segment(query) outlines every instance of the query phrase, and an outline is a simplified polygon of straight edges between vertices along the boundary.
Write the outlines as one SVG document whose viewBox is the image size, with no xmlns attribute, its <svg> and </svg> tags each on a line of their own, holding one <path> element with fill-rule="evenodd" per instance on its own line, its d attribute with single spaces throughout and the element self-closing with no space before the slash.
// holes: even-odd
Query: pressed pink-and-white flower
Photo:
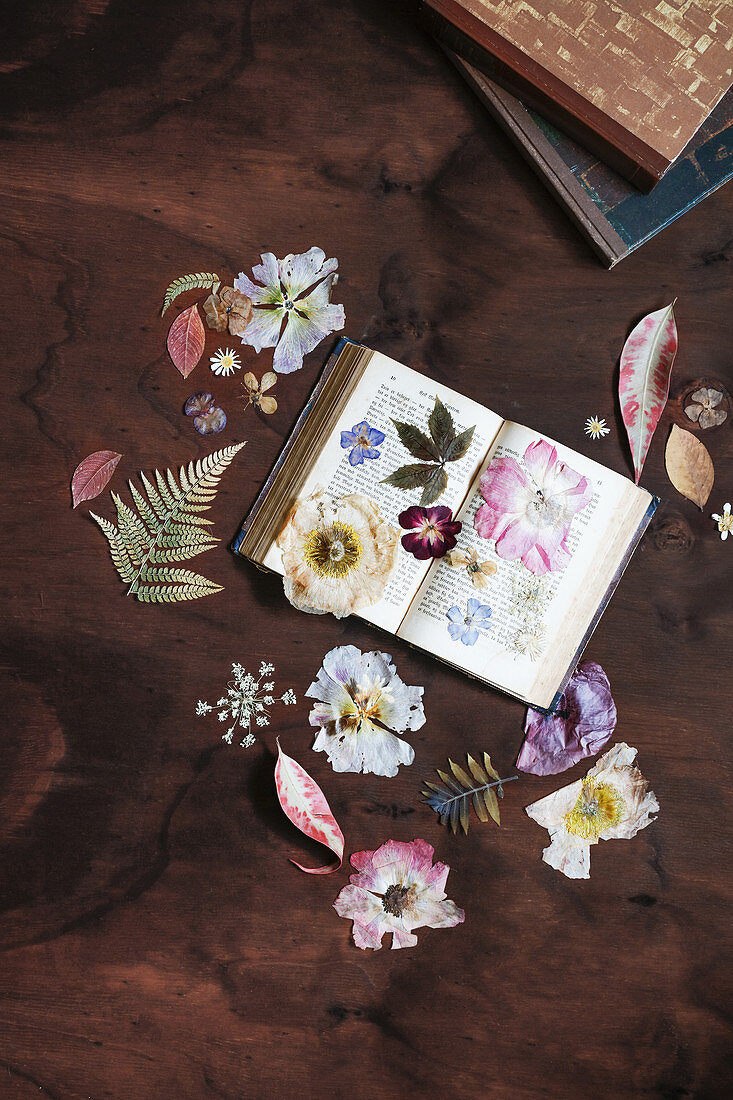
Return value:
<svg viewBox="0 0 733 1100">
<path fill-rule="evenodd" d="M 355 852 L 350 860 L 357 873 L 350 876 L 350 884 L 342 889 L 333 905 L 339 915 L 354 922 L 352 930 L 355 945 L 363 949 L 381 949 L 384 932 L 393 932 L 392 949 L 415 946 L 418 940 L 412 929 L 425 926 L 434 928 L 451 927 L 464 921 L 466 915 L 446 895 L 444 888 L 450 867 L 440 862 L 433 865 L 434 848 L 424 840 L 417 839 L 408 843 L 389 840 L 374 851 Z"/>
<path fill-rule="evenodd" d="M 523 467 L 511 456 L 495 457 L 481 477 L 481 492 L 485 502 L 478 510 L 474 521 L 477 532 L 485 538 L 496 540 L 496 554 L 507 560 L 520 560 L 535 575 L 564 569 L 571 558 L 566 543 L 573 517 L 587 505 L 593 494 L 591 482 L 558 459 L 556 448 L 543 439 L 527 446 L 523 459 Z"/>
</svg>

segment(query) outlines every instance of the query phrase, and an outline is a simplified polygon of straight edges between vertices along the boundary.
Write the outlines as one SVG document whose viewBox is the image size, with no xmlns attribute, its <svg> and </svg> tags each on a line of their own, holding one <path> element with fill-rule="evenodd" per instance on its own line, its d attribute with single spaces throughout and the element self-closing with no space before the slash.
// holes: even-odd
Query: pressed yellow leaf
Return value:
<svg viewBox="0 0 733 1100">
<path fill-rule="evenodd" d="M 702 510 L 708 499 L 714 482 L 714 467 L 710 456 L 705 446 L 693 434 L 673 425 L 667 444 L 665 455 L 665 463 L 668 475 L 673 485 L 681 494 L 694 503 Z"/>
<path fill-rule="evenodd" d="M 485 784 L 489 782 L 488 777 L 481 765 L 469 754 L 467 754 L 467 761 L 471 772 L 478 783 Z"/>
<path fill-rule="evenodd" d="M 500 814 L 498 800 L 494 788 L 484 788 L 483 793 L 484 799 L 489 813 L 497 825 L 500 825 Z"/>
</svg>

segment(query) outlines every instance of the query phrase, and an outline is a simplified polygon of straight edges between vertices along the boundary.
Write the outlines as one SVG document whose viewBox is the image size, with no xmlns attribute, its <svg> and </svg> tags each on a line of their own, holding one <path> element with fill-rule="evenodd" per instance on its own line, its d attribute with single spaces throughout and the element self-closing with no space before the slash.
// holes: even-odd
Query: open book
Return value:
<svg viewBox="0 0 733 1100">
<path fill-rule="evenodd" d="M 448 484 L 436 504 L 448 506 L 463 524 L 456 550 L 475 551 L 479 561 L 496 563 L 484 588 L 475 588 L 470 570 L 451 565 L 445 557 L 422 562 L 400 548 L 398 563 L 379 602 L 359 612 L 360 617 L 484 682 L 543 710 L 551 710 L 558 700 L 633 551 L 656 509 L 657 500 L 632 482 L 554 441 L 545 440 L 545 450 L 555 447 L 557 461 L 589 482 L 584 506 L 573 515 L 565 541 L 564 567 L 536 575 L 520 560 L 508 560 L 497 553 L 495 540 L 478 535 L 473 518 L 484 502 L 480 489 L 481 476 L 493 460 L 512 459 L 519 478 L 532 483 L 524 461 L 527 449 L 544 439 L 538 433 L 503 418 L 485 407 L 383 355 L 344 339 L 340 341 L 233 545 L 233 550 L 263 568 L 284 574 L 276 541 L 294 504 L 320 488 L 337 497 L 360 492 L 376 502 L 387 522 L 396 527 L 398 514 L 419 501 L 419 495 L 382 483 L 397 468 L 411 461 L 392 423 L 393 419 L 425 428 L 437 395 L 452 415 L 457 433 L 475 425 L 471 446 L 460 460 L 446 464 Z M 377 459 L 352 466 L 340 435 L 365 420 L 385 435 Z"/>
</svg>

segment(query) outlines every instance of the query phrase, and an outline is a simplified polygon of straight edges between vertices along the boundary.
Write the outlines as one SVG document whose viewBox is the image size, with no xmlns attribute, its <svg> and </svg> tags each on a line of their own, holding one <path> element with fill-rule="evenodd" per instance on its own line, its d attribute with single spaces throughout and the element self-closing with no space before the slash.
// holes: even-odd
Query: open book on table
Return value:
<svg viewBox="0 0 733 1100">
<path fill-rule="evenodd" d="M 404 448 L 391 420 L 405 421 L 425 429 L 437 395 L 453 416 L 457 433 L 476 425 L 471 444 L 462 459 L 445 465 L 449 484 L 435 504 L 448 506 L 463 524 L 456 550 L 475 551 L 479 561 L 496 563 L 484 588 L 475 588 L 470 570 L 450 565 L 445 557 L 422 562 L 400 548 L 398 563 L 379 602 L 359 612 L 359 616 L 476 678 L 543 710 L 553 709 L 658 503 L 647 491 L 580 454 L 498 414 L 382 354 L 345 340 L 341 340 L 233 544 L 233 550 L 263 568 L 284 574 L 276 541 L 294 504 L 321 488 L 336 497 L 359 492 L 377 502 L 387 522 L 396 527 L 398 514 L 419 501 L 419 491 L 407 492 L 382 482 L 397 468 L 413 461 Z M 480 489 L 481 476 L 493 461 L 510 458 L 520 484 L 544 506 L 542 492 L 526 462 L 527 449 L 544 440 L 543 454 L 556 449 L 547 474 L 551 479 L 562 463 L 590 483 L 586 504 L 570 518 L 562 566 L 537 575 L 520 560 L 505 560 L 501 543 L 478 535 L 473 518 L 484 502 Z M 352 467 L 340 434 L 365 420 L 385 435 L 378 458 Z M 553 523 L 552 506 L 546 520 Z"/>
</svg>

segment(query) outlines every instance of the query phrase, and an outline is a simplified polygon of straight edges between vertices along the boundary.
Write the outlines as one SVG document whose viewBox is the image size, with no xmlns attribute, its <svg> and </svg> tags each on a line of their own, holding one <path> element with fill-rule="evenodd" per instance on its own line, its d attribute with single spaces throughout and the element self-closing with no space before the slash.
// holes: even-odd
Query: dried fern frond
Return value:
<svg viewBox="0 0 733 1100">
<path fill-rule="evenodd" d="M 176 297 L 185 292 L 196 288 L 211 289 L 212 293 L 216 293 L 220 285 L 220 280 L 218 274 L 201 272 L 186 275 L 179 277 L 170 284 L 165 293 L 161 315 L 162 317 Z"/>
<path fill-rule="evenodd" d="M 483 767 L 468 753 L 467 760 L 471 776 L 457 764 L 449 759 L 452 776 L 436 768 L 437 773 L 442 781 L 442 785 L 426 781 L 422 794 L 425 801 L 440 818 L 441 824 L 449 824 L 455 835 L 460 825 L 465 835 L 469 832 L 469 808 L 471 804 L 480 821 L 487 822 L 491 818 L 500 826 L 498 798 L 504 798 L 503 785 L 519 777 L 513 776 L 502 779 L 493 767 L 488 753 L 483 753 Z"/>
<path fill-rule="evenodd" d="M 113 562 L 122 580 L 129 585 L 127 594 L 147 603 L 176 602 L 200 598 L 221 590 L 221 586 L 190 570 L 168 567 L 167 563 L 184 561 L 210 549 L 220 541 L 207 531 L 212 522 L 199 514 L 210 507 L 216 494 L 221 475 L 244 444 L 240 443 L 220 450 L 180 468 L 178 480 L 170 469 L 154 473 L 155 484 L 140 472 L 144 494 L 132 482 L 128 483 L 137 512 L 126 504 L 117 493 L 110 494 L 117 510 L 117 525 L 90 511 L 91 516 L 99 525 L 108 541 Z"/>
</svg>

